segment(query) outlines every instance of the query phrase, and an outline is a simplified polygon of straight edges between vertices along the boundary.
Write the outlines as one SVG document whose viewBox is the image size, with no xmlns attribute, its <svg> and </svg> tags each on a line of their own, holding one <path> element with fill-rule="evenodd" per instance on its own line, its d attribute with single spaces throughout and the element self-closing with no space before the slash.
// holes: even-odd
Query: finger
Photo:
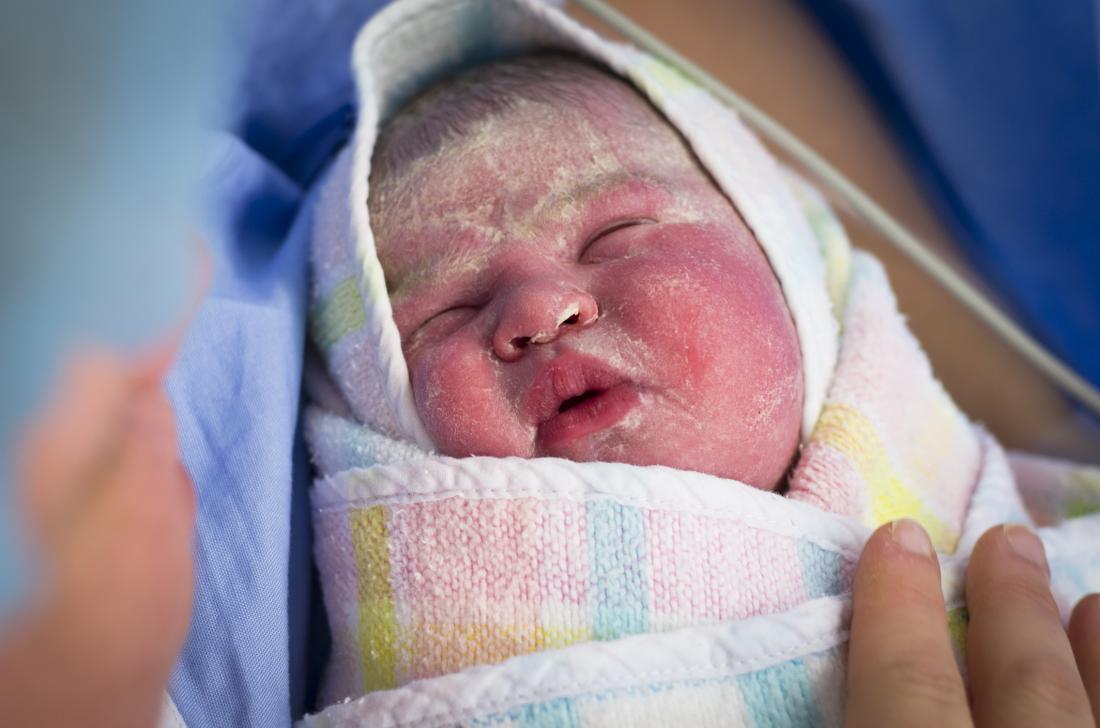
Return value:
<svg viewBox="0 0 1100 728">
<path fill-rule="evenodd" d="M 161 386 L 164 379 L 177 357 L 185 331 L 182 327 L 170 332 L 138 354 L 133 365 L 133 372 L 138 385 L 144 387 Z"/>
<path fill-rule="evenodd" d="M 162 388 L 157 385 L 135 391 L 130 407 L 130 427 L 136 435 L 161 449 L 175 453 L 177 449 L 177 437 L 174 414 L 171 403 Z"/>
<path fill-rule="evenodd" d="M 66 364 L 64 373 L 54 395 L 28 431 L 22 451 L 20 471 L 27 517 L 46 538 L 67 519 L 77 502 L 88 496 L 98 481 L 97 474 L 116 457 L 125 432 L 127 405 L 130 394 L 130 383 L 123 361 L 105 351 L 89 350 L 74 357 Z"/>
<path fill-rule="evenodd" d="M 938 563 L 926 532 L 914 521 L 904 520 L 878 528 L 865 547 L 855 574 L 853 588 L 853 611 L 848 664 L 848 692 L 845 723 L 848 727 L 894 725 L 935 725 L 939 728 L 971 725 L 965 690 L 950 645 Z"/>
<path fill-rule="evenodd" d="M 1049 572 L 1041 540 L 1029 529 L 1018 524 L 994 528 L 984 534 L 975 546 L 968 569 L 966 587 L 970 621 L 967 652 L 974 702 L 975 721 L 982 726 L 1077 726 L 1093 728 L 1087 696 L 1049 587 Z"/>
<path fill-rule="evenodd" d="M 147 462 L 143 468 L 154 477 L 145 479 L 140 486 L 143 492 L 135 497 L 154 497 L 162 500 L 165 505 L 170 504 L 173 511 L 186 514 L 187 529 L 192 528 L 195 516 L 196 498 L 190 476 L 181 462 L 173 412 L 167 396 L 159 389 L 142 393 L 135 401 L 131 439 L 133 448 L 137 449 Z"/>
<path fill-rule="evenodd" d="M 1078 668 L 1086 688 L 1095 720 L 1100 726 L 1100 594 L 1092 594 L 1082 599 L 1073 610 L 1069 625 L 1068 633 Z"/>
<path fill-rule="evenodd" d="M 54 455 L 49 464 L 55 466 L 59 465 L 57 456 L 97 450 L 98 439 L 104 431 L 121 430 L 127 392 L 129 387 L 125 366 L 120 358 L 103 349 L 90 348 L 73 355 L 64 363 L 61 374 L 48 399 L 31 425 L 31 436 L 44 436 L 57 442 L 50 442 L 50 452 Z"/>
</svg>

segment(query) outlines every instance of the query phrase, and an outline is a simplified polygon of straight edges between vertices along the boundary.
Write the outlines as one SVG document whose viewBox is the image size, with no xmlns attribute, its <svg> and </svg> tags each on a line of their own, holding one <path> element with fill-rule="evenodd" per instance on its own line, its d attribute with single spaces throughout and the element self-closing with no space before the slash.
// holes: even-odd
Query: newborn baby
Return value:
<svg viewBox="0 0 1100 728">
<path fill-rule="evenodd" d="M 665 704 L 665 723 L 695 723 L 695 705 L 722 724 L 761 724 L 756 718 L 735 719 L 745 705 L 787 709 L 790 724 L 824 724 L 811 715 L 839 715 L 844 665 L 845 601 L 856 559 L 871 528 L 902 517 L 918 520 L 941 552 L 965 557 L 982 531 L 1007 521 L 1056 523 L 1073 511 L 1072 471 L 1059 469 L 1045 512 L 1027 513 L 1002 450 L 953 405 L 901 317 L 881 264 L 851 247 L 820 194 L 781 167 L 732 112 L 660 60 L 599 38 L 540 0 L 410 0 L 389 5 L 360 32 L 352 62 L 360 103 L 355 133 L 318 187 L 307 217 L 313 257 L 312 332 L 334 388 L 317 376 L 303 423 L 318 474 L 311 493 L 315 550 L 333 642 L 320 696 L 334 724 L 523 724 L 544 709 L 563 724 L 620 725 Z M 1058 562 L 1068 600 L 1100 571 L 1068 551 Z M 956 639 L 966 624 L 957 574 L 944 580 Z"/>
<path fill-rule="evenodd" d="M 417 410 L 437 449 L 445 455 L 554 456 L 579 461 L 609 461 L 697 470 L 770 490 L 779 486 L 797 451 L 803 402 L 803 378 L 798 339 L 778 282 L 754 236 L 672 127 L 629 84 L 580 60 L 561 55 L 536 55 L 477 68 L 432 88 L 401 110 L 383 129 L 372 159 L 369 207 L 377 247 L 409 371 Z"/>
</svg>

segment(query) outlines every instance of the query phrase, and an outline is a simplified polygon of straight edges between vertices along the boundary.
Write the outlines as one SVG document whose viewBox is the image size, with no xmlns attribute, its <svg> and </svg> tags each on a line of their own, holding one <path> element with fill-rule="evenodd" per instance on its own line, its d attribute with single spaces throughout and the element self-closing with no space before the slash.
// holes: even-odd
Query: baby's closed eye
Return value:
<svg viewBox="0 0 1100 728">
<path fill-rule="evenodd" d="M 415 346 L 417 342 L 430 332 L 435 339 L 446 336 L 460 327 L 478 313 L 482 306 L 470 304 L 463 304 L 450 306 L 430 314 L 405 337 L 403 343 L 406 348 Z"/>
<path fill-rule="evenodd" d="M 638 238 L 637 232 L 639 227 L 655 224 L 656 220 L 649 218 L 635 218 L 633 219 L 616 221 L 604 227 L 592 237 L 583 245 L 578 260 L 583 263 L 597 263 L 629 254 Z"/>
</svg>

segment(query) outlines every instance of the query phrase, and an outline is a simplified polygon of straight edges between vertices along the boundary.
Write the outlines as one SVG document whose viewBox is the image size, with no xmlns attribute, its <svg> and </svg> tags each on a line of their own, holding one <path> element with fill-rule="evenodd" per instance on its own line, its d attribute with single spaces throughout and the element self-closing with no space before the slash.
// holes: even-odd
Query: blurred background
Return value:
<svg viewBox="0 0 1100 728">
<path fill-rule="evenodd" d="M 13 454 L 20 427 L 56 375 L 62 355 L 94 341 L 132 352 L 182 324 L 188 302 L 198 295 L 199 246 L 192 228 L 197 181 L 203 155 L 202 132 L 216 115 L 217 77 L 224 65 L 225 15 L 217 2 L 202 0 L 170 6 L 133 0 L 106 0 L 90 4 L 45 0 L 5 2 L 0 31 L 0 338 L 3 342 L 0 377 L 0 610 L 14 591 L 23 554 L 10 500 Z"/>
</svg>

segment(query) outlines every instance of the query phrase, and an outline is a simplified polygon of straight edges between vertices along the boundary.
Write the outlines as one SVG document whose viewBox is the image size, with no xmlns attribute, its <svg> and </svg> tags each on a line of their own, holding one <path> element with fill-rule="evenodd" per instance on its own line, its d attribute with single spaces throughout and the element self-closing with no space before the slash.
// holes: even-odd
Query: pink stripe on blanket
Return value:
<svg viewBox="0 0 1100 728">
<path fill-rule="evenodd" d="M 390 537 L 394 599 L 405 642 L 398 670 L 405 680 L 447 673 L 469 665 L 498 661 L 504 657 L 569 644 L 589 638 L 588 565 L 583 504 L 526 499 L 510 500 L 451 500 L 390 507 Z"/>
<path fill-rule="evenodd" d="M 769 532 L 730 527 L 727 519 L 698 514 L 652 510 L 646 513 L 649 554 L 651 625 L 655 631 L 674 629 L 691 624 L 736 620 L 789 608 L 806 599 L 798 557 L 798 545 L 795 541 Z"/>
</svg>

